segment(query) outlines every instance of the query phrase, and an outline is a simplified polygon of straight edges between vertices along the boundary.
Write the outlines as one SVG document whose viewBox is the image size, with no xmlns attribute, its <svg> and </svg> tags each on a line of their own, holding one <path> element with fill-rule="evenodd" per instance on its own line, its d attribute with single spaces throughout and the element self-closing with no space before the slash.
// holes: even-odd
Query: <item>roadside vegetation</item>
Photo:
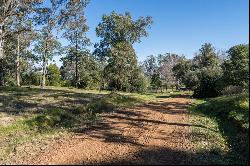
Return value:
<svg viewBox="0 0 250 166">
<path fill-rule="evenodd" d="M 192 127 L 192 140 L 197 143 L 198 149 L 198 153 L 202 153 L 202 160 L 198 161 L 204 161 L 200 164 L 225 164 L 229 165 L 242 164 L 244 165 L 249 163 L 249 98 L 248 94 L 236 94 L 238 95 L 223 96 L 211 99 L 201 100 L 194 100 L 194 105 L 190 109 L 190 119 L 193 124 L 206 126 L 208 128 Z"/>
</svg>

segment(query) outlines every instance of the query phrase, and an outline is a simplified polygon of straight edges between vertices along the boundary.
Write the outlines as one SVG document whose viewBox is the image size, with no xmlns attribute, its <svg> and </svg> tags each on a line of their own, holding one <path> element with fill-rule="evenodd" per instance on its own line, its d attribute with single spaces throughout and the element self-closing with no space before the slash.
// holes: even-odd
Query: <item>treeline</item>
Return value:
<svg viewBox="0 0 250 166">
<path fill-rule="evenodd" d="M 216 51 L 214 47 L 210 43 L 206 43 L 202 45 L 202 46 L 196 54 L 193 59 L 186 59 L 185 56 L 179 56 L 175 54 L 169 54 L 154 56 L 150 56 L 143 64 L 146 75 L 150 78 L 151 82 L 151 86 L 161 90 L 169 87 L 179 89 L 183 88 L 185 89 L 194 91 L 194 96 L 202 98 L 213 97 L 225 94 L 236 93 L 240 93 L 244 91 L 248 91 L 249 87 L 249 45 L 240 44 L 232 47 L 225 52 L 221 51 Z"/>
<path fill-rule="evenodd" d="M 88 0 L 80 0 L 76 1 L 68 0 L 48 0 L 44 1 L 40 0 L 22 1 L 8 0 L 0 1 L 0 86 L 8 86 L 12 85 L 19 86 L 28 84 L 45 86 L 50 85 L 72 86 L 80 88 L 89 88 L 108 89 L 126 91 L 144 91 L 143 86 L 144 82 L 143 71 L 139 68 L 133 44 L 140 41 L 142 37 L 148 36 L 147 30 L 152 23 L 152 17 L 141 17 L 134 21 L 132 17 L 127 11 L 124 15 L 113 12 L 109 15 L 104 15 L 100 23 L 96 28 L 96 34 L 100 39 L 100 43 L 91 43 L 91 40 L 85 35 L 89 29 L 86 23 L 84 11 L 89 2 Z M 54 65 L 48 65 L 49 61 L 53 60 L 54 56 L 61 56 L 63 65 L 60 70 Z M 95 48 L 92 53 L 88 49 L 92 44 Z"/>
<path fill-rule="evenodd" d="M 184 55 L 179 55 L 171 53 L 161 54 L 157 56 L 150 55 L 145 61 L 138 63 L 133 44 L 140 41 L 142 37 L 148 37 L 148 30 L 153 22 L 151 17 L 144 17 L 134 20 L 129 13 L 121 14 L 113 12 L 109 15 L 103 15 L 102 19 L 96 28 L 96 34 L 100 39 L 99 43 L 94 43 L 85 35 L 89 29 L 86 23 L 86 18 L 84 13 L 85 9 L 89 2 L 88 0 L 70 1 L 72 0 L 23 1 L 5 0 L 0 2 L 0 86 L 19 86 L 23 85 L 60 86 L 83 88 L 88 89 L 99 89 L 116 90 L 130 92 L 146 92 L 147 90 L 162 91 L 169 89 L 185 89 L 194 91 L 195 97 L 214 97 L 223 94 L 241 92 L 249 88 L 249 52 L 248 45 L 238 45 L 234 46 L 225 52 L 217 52 L 211 44 L 205 43 L 199 50 L 193 59 L 186 59 Z M 56 64 L 48 63 L 56 56 L 60 56 L 63 65 L 59 68 Z M 95 47 L 93 53 L 88 49 L 91 45 Z"/>
</svg>

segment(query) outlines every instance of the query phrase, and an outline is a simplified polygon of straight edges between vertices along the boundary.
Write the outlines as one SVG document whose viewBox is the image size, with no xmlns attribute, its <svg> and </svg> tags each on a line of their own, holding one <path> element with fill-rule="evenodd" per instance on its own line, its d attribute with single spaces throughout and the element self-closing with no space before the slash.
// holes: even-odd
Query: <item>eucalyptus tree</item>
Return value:
<svg viewBox="0 0 250 166">
<path fill-rule="evenodd" d="M 44 88 L 46 85 L 46 79 L 48 60 L 53 60 L 53 57 L 59 55 L 61 50 L 61 45 L 59 41 L 58 41 L 54 31 L 55 31 L 59 21 L 58 16 L 58 7 L 59 3 L 55 0 L 51 0 L 49 5 L 45 6 L 42 6 L 36 10 L 37 14 L 34 19 L 36 23 L 37 26 L 38 24 L 41 28 L 40 27 L 38 34 L 37 32 L 37 37 L 34 49 L 34 51 L 36 54 L 38 62 L 42 62 L 42 83 L 41 87 Z"/>
<path fill-rule="evenodd" d="M 225 85 L 229 85 L 240 86 L 245 88 L 249 88 L 249 45 L 240 44 L 232 47 L 227 51 L 228 55 L 227 59 L 226 59 L 222 65 L 224 82 Z"/>
<path fill-rule="evenodd" d="M 150 55 L 150 57 L 149 55 L 145 61 L 143 61 L 143 64 L 145 71 L 144 71 L 147 76 L 151 79 L 154 73 L 155 74 L 156 74 L 158 70 L 158 65 L 156 57 L 154 55 Z"/>
<path fill-rule="evenodd" d="M 80 80 L 79 73 L 80 58 L 88 54 L 89 50 L 88 52 L 87 46 L 91 44 L 89 39 L 87 38 L 86 33 L 89 29 L 86 22 L 85 13 L 85 9 L 89 2 L 89 0 L 81 0 L 75 1 L 69 0 L 65 0 L 64 5 L 64 7 L 61 7 L 59 13 L 60 13 L 59 18 L 59 24 L 63 32 L 63 36 L 67 39 L 69 43 L 66 48 L 67 48 L 68 55 L 67 53 L 68 59 L 71 59 L 73 63 L 75 72 L 75 86 L 78 87 L 79 85 Z"/>
<path fill-rule="evenodd" d="M 134 73 L 132 72 L 137 66 L 137 58 L 135 52 L 133 48 L 133 43 L 140 42 L 142 37 L 148 36 L 147 28 L 152 24 L 152 17 L 141 17 L 137 20 L 134 21 L 129 13 L 127 11 L 124 15 L 113 12 L 109 15 L 104 15 L 102 18 L 102 22 L 97 25 L 96 32 L 97 36 L 101 38 L 100 44 L 99 42 L 94 53 L 98 56 L 103 60 L 107 61 L 107 65 L 104 70 L 104 76 L 107 80 L 112 88 L 119 90 L 123 90 L 126 89 L 127 83 L 128 78 L 130 77 L 129 73 Z"/>
<path fill-rule="evenodd" d="M 193 60 L 194 64 L 194 66 L 200 69 L 205 68 L 214 68 L 219 66 L 220 65 L 220 61 L 218 56 L 215 51 L 215 49 L 212 45 L 211 43 L 207 43 L 203 44 L 199 50 L 199 51 L 198 55 L 195 56 Z"/>
<path fill-rule="evenodd" d="M 52 60 L 54 56 L 60 55 L 61 54 L 60 50 L 61 48 L 61 44 L 53 36 L 47 28 L 43 28 L 43 29 L 37 40 L 37 42 L 35 46 L 34 51 L 36 54 L 36 59 L 40 62 L 42 62 L 42 87 L 43 89 L 46 85 L 46 80 L 47 70 L 48 60 Z"/>
<path fill-rule="evenodd" d="M 194 90 L 194 96 L 196 97 L 200 97 L 204 98 L 209 97 L 213 97 L 218 96 L 221 92 L 222 68 L 221 70 L 220 62 L 219 58 L 215 51 L 211 43 L 206 43 L 202 45 L 202 46 L 199 50 L 199 51 L 192 60 L 192 61 L 183 60 L 178 63 L 173 67 L 173 71 L 176 77 L 180 79 L 185 85 L 188 89 Z"/>
<path fill-rule="evenodd" d="M 4 44 L 6 44 L 5 40 L 10 36 L 13 32 L 10 31 L 9 27 L 13 25 L 14 21 L 13 17 L 15 17 L 19 16 L 24 13 L 28 13 L 34 10 L 32 9 L 38 4 L 40 4 L 44 1 L 40 0 L 31 0 L 27 1 L 23 0 L 1 0 L 0 3 L 0 64 L 1 62 L 0 69 L 0 85 L 2 85 L 4 84 L 3 77 L 3 72 L 4 74 L 3 67 L 3 60 L 5 57 Z"/>
<path fill-rule="evenodd" d="M 167 53 L 165 54 L 161 54 L 157 56 L 159 66 L 158 71 L 162 80 L 163 84 L 167 87 L 168 85 L 172 86 L 176 86 L 177 90 L 179 87 L 179 79 L 176 77 L 175 76 L 172 70 L 175 65 L 184 57 L 176 54 L 171 53 Z"/>
<path fill-rule="evenodd" d="M 80 51 L 81 56 L 78 57 L 79 69 L 78 73 L 80 78 L 78 83 L 78 87 L 81 88 L 83 88 L 96 89 L 100 87 L 101 70 L 101 66 L 100 64 L 95 58 L 92 54 L 84 52 L 82 54 Z M 63 64 L 61 68 L 61 72 L 63 80 L 65 81 L 66 85 L 71 86 L 75 86 L 75 76 L 74 78 L 75 69 L 73 65 L 72 67 L 72 61 L 73 60 L 69 59 L 69 56 L 65 56 L 67 57 L 62 58 Z"/>
<path fill-rule="evenodd" d="M 27 48 L 29 47 L 33 40 L 34 40 L 35 36 L 34 28 L 32 22 L 32 18 L 29 17 L 29 13 L 30 14 L 28 10 L 25 10 L 19 9 L 18 15 L 14 16 L 12 20 L 13 20 L 13 24 L 10 27 L 10 29 L 12 33 L 16 38 L 17 41 L 15 50 L 16 50 L 14 55 L 16 55 L 15 65 L 16 81 L 16 85 L 19 86 L 20 86 L 20 79 L 22 63 L 20 62 L 28 58 L 29 52 Z"/>
</svg>

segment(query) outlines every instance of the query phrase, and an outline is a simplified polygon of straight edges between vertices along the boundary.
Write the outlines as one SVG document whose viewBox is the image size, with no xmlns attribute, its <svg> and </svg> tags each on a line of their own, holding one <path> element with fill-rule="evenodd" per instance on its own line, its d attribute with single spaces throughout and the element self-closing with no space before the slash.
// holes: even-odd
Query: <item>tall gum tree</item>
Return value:
<svg viewBox="0 0 250 166">
<path fill-rule="evenodd" d="M 127 82 L 123 80 L 128 80 L 129 75 L 127 74 L 132 73 L 133 69 L 137 67 L 137 58 L 135 52 L 133 48 L 133 43 L 140 42 L 142 37 L 147 37 L 148 35 L 147 29 L 152 23 L 152 17 L 145 17 L 147 18 L 141 17 L 134 21 L 129 13 L 127 12 L 124 14 L 118 14 L 115 12 L 113 12 L 109 15 L 104 15 L 102 18 L 102 22 L 97 25 L 96 32 L 97 36 L 101 38 L 100 43 L 96 44 L 96 48 L 94 54 L 104 61 L 107 61 L 107 64 L 103 71 L 110 71 L 105 73 L 109 75 L 104 75 L 104 77 L 108 76 L 112 76 L 111 80 L 107 80 L 112 87 L 117 90 L 123 90 L 123 86 L 126 86 Z M 116 68 L 120 70 L 120 72 L 116 72 Z M 130 70 L 128 70 L 128 65 L 129 67 Z M 107 77 L 108 79 L 111 77 Z"/>
<path fill-rule="evenodd" d="M 51 0 L 49 5 L 45 7 L 43 6 L 37 9 L 37 14 L 35 17 L 36 24 L 41 26 L 41 30 L 40 28 L 37 36 L 37 40 L 35 46 L 34 51 L 36 54 L 37 58 L 39 62 L 42 62 L 42 82 L 41 86 L 43 89 L 46 85 L 46 78 L 47 70 L 48 60 L 52 60 L 54 56 L 59 55 L 61 45 L 57 38 L 53 32 L 56 28 L 58 24 L 58 8 L 59 2 L 55 1 L 56 0 Z"/>
<path fill-rule="evenodd" d="M 61 7 L 59 11 L 60 15 L 59 16 L 59 23 L 60 27 L 63 32 L 63 37 L 65 37 L 69 42 L 70 43 L 66 46 L 67 54 L 68 59 L 71 59 L 74 65 L 75 75 L 75 87 L 78 87 L 81 78 L 79 76 L 79 68 L 80 64 L 79 62 L 82 56 L 87 55 L 89 51 L 88 52 L 87 45 L 88 47 L 91 43 L 89 38 L 87 38 L 86 33 L 87 32 L 89 28 L 87 25 L 85 15 L 85 9 L 89 2 L 89 0 L 73 0 L 75 1 L 69 0 L 65 0 L 64 4 Z"/>
<path fill-rule="evenodd" d="M 14 32 L 9 31 L 8 27 L 12 25 L 13 23 L 13 17 L 14 17 L 20 14 L 20 11 L 33 11 L 37 4 L 40 4 L 44 1 L 42 0 L 28 0 L 30 1 L 22 0 L 1 0 L 0 3 L 0 86 L 4 85 L 4 77 L 3 64 L 3 60 L 5 57 L 4 44 L 6 43 L 5 41 L 7 37 L 12 33 Z"/>
</svg>

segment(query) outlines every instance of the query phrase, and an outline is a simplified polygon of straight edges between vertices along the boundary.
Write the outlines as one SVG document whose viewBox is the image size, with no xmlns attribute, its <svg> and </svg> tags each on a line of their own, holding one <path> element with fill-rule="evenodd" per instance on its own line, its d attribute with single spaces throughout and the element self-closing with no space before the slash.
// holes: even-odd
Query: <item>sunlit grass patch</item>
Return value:
<svg viewBox="0 0 250 166">
<path fill-rule="evenodd" d="M 248 94 L 238 94 L 240 95 L 224 96 L 218 97 L 213 99 L 209 99 L 206 101 L 199 100 L 195 100 L 194 105 L 190 110 L 190 119 L 193 124 L 206 126 L 206 129 L 197 127 L 196 126 L 192 127 L 192 134 L 194 138 L 193 140 L 197 142 L 197 148 L 201 151 L 212 152 L 214 153 L 204 154 L 201 156 L 206 156 L 205 163 L 212 164 L 249 164 L 249 140 L 248 136 L 249 124 L 249 101 Z M 196 135 L 204 135 L 201 137 Z M 201 138 L 205 138 L 205 140 L 201 140 Z"/>
</svg>

